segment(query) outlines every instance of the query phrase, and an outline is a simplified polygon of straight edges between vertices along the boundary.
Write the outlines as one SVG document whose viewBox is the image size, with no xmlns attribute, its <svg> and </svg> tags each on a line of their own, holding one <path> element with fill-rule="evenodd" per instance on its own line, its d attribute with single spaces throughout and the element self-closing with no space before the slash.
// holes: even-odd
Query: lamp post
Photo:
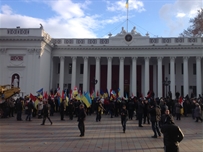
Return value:
<svg viewBox="0 0 203 152">
<path fill-rule="evenodd" d="M 169 86 L 171 82 L 172 81 L 168 80 L 167 76 L 163 82 L 164 85 L 166 89 L 166 92 L 165 97 L 167 97 L 167 86 Z"/>
</svg>

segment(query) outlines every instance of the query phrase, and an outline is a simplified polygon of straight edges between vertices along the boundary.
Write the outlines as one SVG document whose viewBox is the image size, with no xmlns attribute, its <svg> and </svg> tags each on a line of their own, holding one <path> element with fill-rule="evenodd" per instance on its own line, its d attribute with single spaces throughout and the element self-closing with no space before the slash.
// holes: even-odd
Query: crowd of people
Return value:
<svg viewBox="0 0 203 152">
<path fill-rule="evenodd" d="M 4 103 L 0 107 L 2 111 L 1 114 L 1 118 L 14 117 L 14 113 L 18 114 L 16 117 L 17 121 L 22 121 L 22 113 L 25 112 L 26 116 L 26 121 L 32 121 L 32 117 L 36 117 L 43 120 L 41 125 L 45 125 L 46 117 L 49 120 L 51 125 L 53 123 L 50 118 L 56 113 L 59 112 L 61 121 L 64 121 L 66 116 L 71 120 L 77 118 L 78 123 L 78 127 L 80 131 L 80 137 L 83 137 L 85 134 L 85 126 L 84 122 L 87 115 L 95 114 L 97 122 L 102 120 L 102 115 L 109 115 L 109 118 L 120 117 L 123 131 L 125 134 L 127 127 L 127 121 L 135 119 L 138 120 L 138 127 L 142 127 L 146 123 L 151 124 L 153 134 L 152 138 L 156 138 L 161 137 L 162 133 L 164 135 L 164 139 L 165 151 L 170 148 L 177 149 L 177 142 L 180 142 L 184 136 L 179 127 L 175 125 L 173 119 L 180 121 L 182 116 L 187 117 L 189 113 L 195 122 L 202 122 L 203 104 L 203 97 L 195 98 L 188 98 L 188 95 L 184 98 L 180 98 L 173 100 L 170 97 L 166 98 L 141 98 L 131 97 L 127 99 L 125 98 L 114 98 L 110 100 L 109 98 L 98 97 L 93 99 L 91 106 L 87 107 L 83 102 L 74 98 L 68 101 L 63 98 L 59 105 L 57 97 L 52 99 L 50 95 L 48 99 L 42 99 L 36 104 L 28 97 L 23 98 L 19 98 L 15 100 L 12 98 L 6 99 Z M 172 138 L 178 140 L 173 142 L 173 146 L 168 143 L 171 139 Z M 172 133 L 168 135 L 170 128 Z M 176 138 L 171 136 L 179 136 Z"/>
</svg>

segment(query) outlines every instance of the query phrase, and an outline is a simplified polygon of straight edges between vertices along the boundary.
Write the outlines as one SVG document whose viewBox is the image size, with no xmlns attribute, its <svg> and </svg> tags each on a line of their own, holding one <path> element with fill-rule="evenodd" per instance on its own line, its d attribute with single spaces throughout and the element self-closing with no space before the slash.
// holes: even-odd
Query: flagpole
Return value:
<svg viewBox="0 0 203 152">
<path fill-rule="evenodd" d="M 128 32 L 128 7 L 130 6 L 127 6 L 127 34 Z"/>
</svg>

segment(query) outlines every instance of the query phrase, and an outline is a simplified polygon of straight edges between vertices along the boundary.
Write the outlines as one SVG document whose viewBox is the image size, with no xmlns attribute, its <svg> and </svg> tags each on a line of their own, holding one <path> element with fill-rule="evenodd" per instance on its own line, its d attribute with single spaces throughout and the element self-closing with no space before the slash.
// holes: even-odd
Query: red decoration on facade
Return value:
<svg viewBox="0 0 203 152">
<path fill-rule="evenodd" d="M 11 56 L 10 59 L 12 61 L 23 61 L 23 56 Z"/>
</svg>

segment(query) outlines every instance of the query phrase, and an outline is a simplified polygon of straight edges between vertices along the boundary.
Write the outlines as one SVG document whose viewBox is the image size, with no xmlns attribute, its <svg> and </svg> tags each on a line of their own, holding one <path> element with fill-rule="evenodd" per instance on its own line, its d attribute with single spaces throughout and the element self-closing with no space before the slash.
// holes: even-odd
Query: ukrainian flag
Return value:
<svg viewBox="0 0 203 152">
<path fill-rule="evenodd" d="M 87 94 L 84 94 L 81 99 L 88 109 L 90 106 L 90 104 L 87 97 Z"/>
<path fill-rule="evenodd" d="M 128 1 L 130 0 L 126 0 L 126 8 L 128 8 Z"/>
</svg>

